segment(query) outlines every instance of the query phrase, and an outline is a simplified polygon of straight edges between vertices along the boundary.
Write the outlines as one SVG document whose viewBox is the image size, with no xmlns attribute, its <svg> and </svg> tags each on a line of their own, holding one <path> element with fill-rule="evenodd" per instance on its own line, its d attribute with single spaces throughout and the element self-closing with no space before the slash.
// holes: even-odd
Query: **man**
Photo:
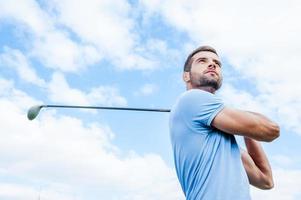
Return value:
<svg viewBox="0 0 301 200">
<path fill-rule="evenodd" d="M 184 68 L 183 79 L 186 83 L 187 91 L 180 96 L 172 109 L 170 117 L 170 134 L 174 155 L 174 159 L 177 175 L 187 200 L 246 200 L 250 199 L 249 188 L 249 184 L 262 189 L 271 189 L 273 186 L 272 172 L 267 158 L 259 142 L 258 141 L 270 142 L 279 136 L 279 129 L 278 125 L 260 114 L 252 112 L 238 110 L 224 106 L 223 101 L 214 94 L 222 86 L 222 67 L 220 59 L 215 49 L 208 46 L 202 46 L 191 53 L 186 60 Z M 247 150 L 248 151 L 240 150 L 236 142 L 234 135 L 243 135 Z"/>
</svg>

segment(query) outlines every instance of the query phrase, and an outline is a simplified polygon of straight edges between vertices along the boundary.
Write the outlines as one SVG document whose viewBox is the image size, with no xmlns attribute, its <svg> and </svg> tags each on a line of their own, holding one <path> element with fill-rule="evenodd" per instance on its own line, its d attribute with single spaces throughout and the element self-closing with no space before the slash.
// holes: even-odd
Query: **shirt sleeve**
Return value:
<svg viewBox="0 0 301 200">
<path fill-rule="evenodd" d="M 186 96 L 183 100 L 184 108 L 185 106 L 186 117 L 190 118 L 194 123 L 200 124 L 204 126 L 210 126 L 212 121 L 217 114 L 224 108 L 224 104 L 220 98 L 219 98 L 214 94 L 201 90 L 197 89 L 199 90 L 193 90 L 188 92 Z"/>
</svg>

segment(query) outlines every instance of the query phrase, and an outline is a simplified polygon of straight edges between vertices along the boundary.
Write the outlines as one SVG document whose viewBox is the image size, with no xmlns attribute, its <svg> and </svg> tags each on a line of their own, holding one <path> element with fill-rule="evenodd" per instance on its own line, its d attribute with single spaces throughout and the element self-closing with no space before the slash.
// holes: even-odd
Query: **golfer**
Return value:
<svg viewBox="0 0 301 200">
<path fill-rule="evenodd" d="M 187 90 L 177 100 L 171 111 L 170 120 L 170 134 L 174 157 L 175 166 L 178 178 L 187 200 L 250 200 L 249 188 L 249 184 L 261 189 L 270 189 L 274 186 L 271 168 L 268 160 L 259 142 L 258 141 L 270 142 L 279 136 L 280 129 L 278 125 L 259 113 L 249 112 L 227 107 L 220 98 L 214 94 L 222 86 L 222 65 L 219 56 L 214 48 L 207 46 L 202 46 L 193 51 L 186 60 L 184 68 L 183 79 L 186 84 Z M 239 148 L 234 135 L 239 135 L 244 137 L 244 141 L 246 145 L 246 151 Z"/>
</svg>

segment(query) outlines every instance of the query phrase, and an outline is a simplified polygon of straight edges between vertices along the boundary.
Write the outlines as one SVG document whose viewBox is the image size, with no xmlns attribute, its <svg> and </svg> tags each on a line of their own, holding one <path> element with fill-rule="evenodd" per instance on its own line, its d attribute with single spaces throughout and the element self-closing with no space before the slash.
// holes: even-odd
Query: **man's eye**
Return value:
<svg viewBox="0 0 301 200">
<path fill-rule="evenodd" d="M 221 67 L 221 63 L 217 62 L 214 62 L 220 67 Z"/>
</svg>

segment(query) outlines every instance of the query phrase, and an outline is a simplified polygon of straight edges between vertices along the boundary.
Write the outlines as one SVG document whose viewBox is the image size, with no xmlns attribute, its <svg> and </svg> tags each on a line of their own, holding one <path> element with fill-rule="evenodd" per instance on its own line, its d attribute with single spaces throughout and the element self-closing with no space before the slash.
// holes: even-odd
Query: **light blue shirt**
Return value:
<svg viewBox="0 0 301 200">
<path fill-rule="evenodd" d="M 183 93 L 178 99 L 171 111 L 170 118 L 170 134 L 174 157 L 176 172 L 182 188 L 187 200 L 250 200 L 248 177 L 244 168 L 242 162 L 239 148 L 233 135 L 227 134 L 211 126 L 211 123 L 214 118 L 224 107 L 223 101 L 215 95 L 205 91 L 197 89 L 193 89 Z"/>
</svg>

